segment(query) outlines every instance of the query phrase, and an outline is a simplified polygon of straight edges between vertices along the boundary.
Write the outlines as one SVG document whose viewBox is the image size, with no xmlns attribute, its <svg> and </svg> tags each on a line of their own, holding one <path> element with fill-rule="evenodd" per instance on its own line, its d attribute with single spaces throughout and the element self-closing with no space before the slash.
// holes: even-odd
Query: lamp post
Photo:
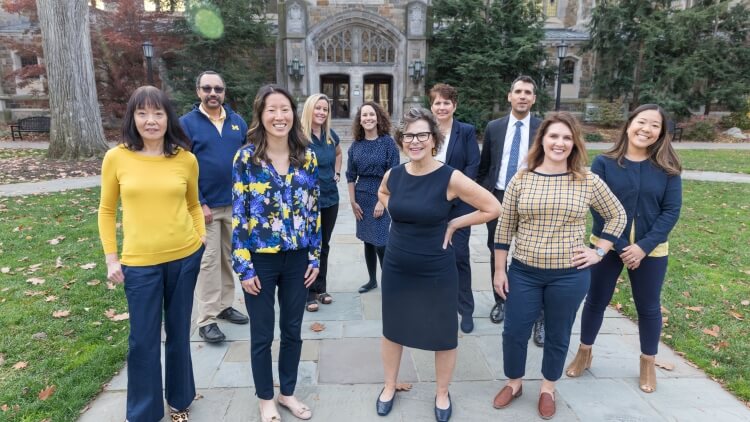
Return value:
<svg viewBox="0 0 750 422">
<path fill-rule="evenodd" d="M 153 44 L 147 40 L 142 44 L 143 54 L 146 59 L 147 67 L 147 79 L 149 84 L 154 85 L 153 78 L 152 60 L 154 49 Z"/>
<path fill-rule="evenodd" d="M 561 76 L 563 60 L 567 55 L 567 45 L 564 38 L 561 43 L 557 45 L 558 66 L 557 79 L 556 94 L 555 107 L 555 111 L 559 111 L 560 107 L 561 87 Z"/>
</svg>

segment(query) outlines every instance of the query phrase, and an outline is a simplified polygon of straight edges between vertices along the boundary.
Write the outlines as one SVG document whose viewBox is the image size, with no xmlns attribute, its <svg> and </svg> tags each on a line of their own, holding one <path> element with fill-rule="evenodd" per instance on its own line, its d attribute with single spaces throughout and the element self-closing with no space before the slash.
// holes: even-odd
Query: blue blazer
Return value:
<svg viewBox="0 0 750 422">
<path fill-rule="evenodd" d="M 633 162 L 624 158 L 622 167 L 614 159 L 599 155 L 593 161 L 590 170 L 604 181 L 622 204 L 627 214 L 627 226 L 623 233 L 615 244 L 614 249 L 619 253 L 630 244 L 629 237 L 632 225 L 635 220 L 635 242 L 648 256 L 659 243 L 667 242 L 669 233 L 678 221 L 682 202 L 682 187 L 680 175 L 670 176 L 650 160 L 639 162 Z M 600 237 L 604 222 L 599 214 L 592 210 L 593 222 L 592 234 Z"/>
<path fill-rule="evenodd" d="M 501 168 L 504 145 L 509 119 L 509 115 L 492 121 L 486 127 L 476 181 L 486 189 L 491 192 L 495 189 Z M 529 142 L 529 149 L 533 142 L 536 132 L 542 121 L 532 115 L 530 119 Z"/>
<path fill-rule="evenodd" d="M 446 154 L 446 164 L 455 169 L 460 171 L 472 180 L 476 179 L 480 158 L 480 152 L 476 137 L 476 130 L 474 126 L 454 119 L 451 131 L 450 140 Z M 471 206 L 458 200 L 450 214 L 449 218 L 453 218 L 473 212 L 475 210 Z"/>
</svg>

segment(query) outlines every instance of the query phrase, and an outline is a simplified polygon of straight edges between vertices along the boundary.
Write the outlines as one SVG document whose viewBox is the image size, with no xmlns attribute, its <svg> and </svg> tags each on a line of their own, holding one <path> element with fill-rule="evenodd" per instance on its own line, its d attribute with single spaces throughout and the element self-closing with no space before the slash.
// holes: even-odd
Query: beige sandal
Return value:
<svg viewBox="0 0 750 422">
<path fill-rule="evenodd" d="M 299 419 L 304 420 L 308 420 L 312 418 L 312 412 L 310 408 L 306 405 L 298 400 L 296 400 L 297 404 L 296 406 L 293 406 L 278 400 L 279 405 L 288 409 L 293 415 Z"/>
<path fill-rule="evenodd" d="M 585 370 L 590 368 L 592 360 L 592 347 L 585 348 L 581 345 L 578 350 L 576 355 L 574 359 L 571 363 L 566 370 L 566 375 L 569 377 L 578 377 L 582 375 Z"/>
<path fill-rule="evenodd" d="M 264 414 L 262 406 L 259 401 L 259 409 L 261 422 L 281 422 L 281 418 L 279 414 L 278 413 L 270 416 L 270 417 Z"/>
<path fill-rule="evenodd" d="M 642 355 L 640 357 L 640 374 L 639 381 L 641 390 L 647 393 L 653 393 L 656 389 L 655 356 Z"/>
</svg>

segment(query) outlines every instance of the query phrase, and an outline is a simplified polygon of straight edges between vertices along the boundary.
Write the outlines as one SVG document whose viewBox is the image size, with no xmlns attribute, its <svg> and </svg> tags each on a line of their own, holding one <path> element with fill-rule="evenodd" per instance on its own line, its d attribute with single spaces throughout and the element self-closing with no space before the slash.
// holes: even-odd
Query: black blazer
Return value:
<svg viewBox="0 0 750 422">
<path fill-rule="evenodd" d="M 476 182 L 491 192 L 494 190 L 497 183 L 502 162 L 503 149 L 509 120 L 509 115 L 489 122 L 486 128 Z M 532 115 L 530 119 L 529 142 L 529 148 L 531 147 L 533 140 L 542 120 Z"/>
<path fill-rule="evenodd" d="M 476 179 L 480 158 L 480 152 L 476 137 L 476 130 L 474 126 L 454 119 L 447 151 L 445 164 L 461 172 L 472 180 Z M 475 211 L 472 207 L 458 200 L 450 215 L 450 219 Z"/>
</svg>

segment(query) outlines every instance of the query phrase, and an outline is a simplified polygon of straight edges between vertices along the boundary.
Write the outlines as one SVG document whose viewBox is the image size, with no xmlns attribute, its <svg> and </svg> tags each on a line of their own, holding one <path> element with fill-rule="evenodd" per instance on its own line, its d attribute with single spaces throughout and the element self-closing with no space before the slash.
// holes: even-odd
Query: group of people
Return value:
<svg viewBox="0 0 750 422">
<path fill-rule="evenodd" d="M 508 380 L 493 399 L 493 407 L 503 409 L 521 395 L 529 337 L 544 348 L 538 414 L 547 420 L 555 415 L 555 383 L 562 375 L 577 309 L 585 298 L 579 352 L 564 372 L 577 378 L 592 364 L 592 348 L 623 265 L 627 268 L 638 313 L 641 343 L 640 388 L 645 392 L 656 391 L 654 361 L 661 329 L 660 293 L 667 267 L 669 233 L 678 220 L 681 203 L 680 162 L 671 145 L 666 112 L 656 105 L 643 105 L 632 112 L 614 146 L 586 168 L 587 156 L 579 122 L 569 113 L 554 113 L 542 121 L 531 115 L 537 88 L 532 78 L 521 76 L 512 82 L 508 96 L 511 114 L 488 124 L 480 154 L 475 128 L 454 118 L 459 94 L 451 85 L 438 84 L 430 90 L 430 109 L 410 108 L 392 133 L 390 116 L 377 102 L 366 102 L 357 110 L 345 174 L 358 238 L 362 240 L 369 279 L 358 289 L 361 294 L 378 287 L 377 268 L 381 268 L 384 385 L 376 400 L 376 414 L 387 416 L 396 402 L 399 367 L 403 346 L 435 351 L 436 385 L 434 415 L 437 421 L 448 421 L 453 413 L 449 387 L 456 361 L 459 329 L 467 334 L 474 330 L 469 248 L 470 226 L 487 223 L 495 304 L 489 319 L 504 324 L 502 335 L 504 371 Z M 172 421 L 187 421 L 195 391 L 189 341 L 193 299 L 197 305 L 199 334 L 207 343 L 225 340 L 216 320 L 250 325 L 251 368 L 262 421 L 281 421 L 277 403 L 303 421 L 312 417 L 312 409 L 295 397 L 303 315 L 335 300 L 327 290 L 327 261 L 338 210 L 343 151 L 338 136 L 331 128 L 330 100 L 323 94 L 309 96 L 299 116 L 293 97 L 284 88 L 267 84 L 256 94 L 251 127 L 224 103 L 226 86 L 220 74 L 207 70 L 196 77 L 196 92 L 201 102 L 179 119 L 167 95 L 153 86 L 138 87 L 127 104 L 120 145 L 110 150 L 103 160 L 99 228 L 110 281 L 124 284 L 130 315 L 127 421 L 152 422 L 163 418 L 160 342 L 163 313 L 165 334 L 165 394 Z M 274 306 L 279 299 L 279 397 L 275 400 L 271 350 L 276 322 Z M 235 273 L 241 282 L 247 315 L 233 308 Z M 121 204 L 122 246 L 118 253 L 117 228 L 118 200 Z M 586 240 L 586 218 L 590 209 L 595 225 Z M 400 165 L 400 152 L 408 159 Z"/>
</svg>

